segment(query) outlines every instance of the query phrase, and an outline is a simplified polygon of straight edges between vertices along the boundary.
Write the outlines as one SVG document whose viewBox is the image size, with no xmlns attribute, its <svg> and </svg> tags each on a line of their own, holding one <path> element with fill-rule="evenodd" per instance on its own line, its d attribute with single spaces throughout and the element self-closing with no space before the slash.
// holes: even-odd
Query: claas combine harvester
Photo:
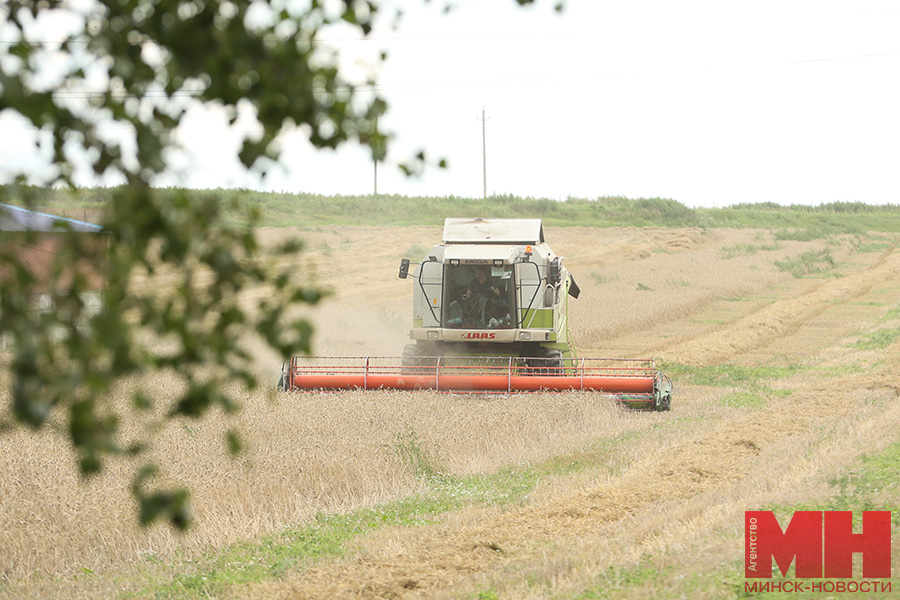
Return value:
<svg viewBox="0 0 900 600">
<path fill-rule="evenodd" d="M 656 369 L 653 359 L 578 358 L 568 328 L 568 302 L 581 292 L 560 258 L 545 244 L 541 219 L 471 219 L 449 218 L 445 220 L 442 243 L 434 246 L 413 268 L 409 258 L 401 261 L 399 277 L 413 281 L 413 325 L 402 357 L 293 357 L 279 382 L 285 390 L 389 389 L 505 393 L 582 390 L 609 394 L 630 408 L 664 411 L 670 409 L 672 382 Z"/>
</svg>

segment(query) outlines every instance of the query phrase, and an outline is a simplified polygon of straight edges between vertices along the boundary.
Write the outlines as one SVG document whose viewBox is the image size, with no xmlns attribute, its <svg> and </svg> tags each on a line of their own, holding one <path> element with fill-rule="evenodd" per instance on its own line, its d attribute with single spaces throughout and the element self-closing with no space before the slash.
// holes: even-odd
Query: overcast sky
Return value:
<svg viewBox="0 0 900 600">
<path fill-rule="evenodd" d="M 836 201 L 900 204 L 900 6 L 894 1 L 773 1 L 569 0 L 561 15 L 545 0 L 528 9 L 516 8 L 514 0 L 458 0 L 456 9 L 444 16 L 440 3 L 406 2 L 400 28 L 377 27 L 370 39 L 362 42 L 336 32 L 329 39 L 352 74 L 361 62 L 385 49 L 389 59 L 380 71 L 378 88 L 391 105 L 380 126 L 397 136 L 389 158 L 400 159 L 421 148 L 450 162 L 445 172 L 433 168 L 420 180 L 406 180 L 388 164 L 379 167 L 379 193 L 482 196 L 482 109 L 486 111 L 487 193 L 560 199 L 609 195 L 673 198 L 690 206 L 722 206 L 739 202 L 818 203 Z M 279 191 L 362 195 L 373 191 L 373 167 L 365 151 L 355 147 L 316 153 L 300 138 L 285 139 L 283 157 L 289 168 L 260 183 L 237 168 L 235 136 L 228 134 L 221 114 L 194 112 L 181 129 L 181 138 L 191 152 L 179 183 L 192 187 L 254 187 Z M 0 143 L 0 160 L 10 157 L 9 145 Z"/>
</svg>

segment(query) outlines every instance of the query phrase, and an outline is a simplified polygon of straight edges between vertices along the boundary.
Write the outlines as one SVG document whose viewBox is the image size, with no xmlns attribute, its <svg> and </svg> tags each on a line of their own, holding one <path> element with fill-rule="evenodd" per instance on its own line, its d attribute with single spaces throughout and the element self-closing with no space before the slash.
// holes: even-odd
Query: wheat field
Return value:
<svg viewBox="0 0 900 600">
<path fill-rule="evenodd" d="M 569 304 L 572 333 L 580 356 L 657 358 L 678 371 L 670 414 L 622 411 L 609 397 L 585 393 L 482 396 L 387 392 L 279 395 L 271 389 L 242 394 L 239 414 L 171 422 L 158 434 L 151 454 L 163 467 L 163 480 L 189 486 L 196 525 L 183 536 L 160 525 L 140 530 L 129 488 L 132 464 L 112 462 L 101 475 L 85 483 L 76 476 L 72 452 L 57 434 L 19 430 L 0 434 L 0 598 L 156 597 L 152 583 L 175 578 L 205 556 L 315 522 L 322 514 L 344 514 L 427 493 L 433 482 L 414 462 L 456 479 L 579 456 L 592 467 L 541 476 L 524 499 L 507 505 L 459 507 L 415 526 L 387 526 L 356 536 L 343 552 L 289 568 L 274 578 L 217 588 L 212 596 L 236 598 L 569 598 L 593 589 L 623 590 L 622 597 L 673 597 L 733 598 L 733 588 L 714 581 L 723 567 L 741 562 L 743 511 L 828 497 L 834 478 L 898 439 L 900 343 L 862 344 L 867 335 L 900 328 L 900 256 L 895 235 L 835 236 L 807 241 L 776 240 L 768 230 L 595 228 L 547 228 L 547 240 L 577 279 L 583 295 Z M 316 324 L 315 352 L 322 355 L 399 355 L 406 341 L 411 309 L 411 283 L 395 277 L 402 256 L 417 260 L 441 236 L 439 227 L 358 227 L 311 230 L 275 228 L 260 231 L 267 246 L 298 236 L 307 248 L 297 259 L 297 273 L 334 290 L 328 302 L 307 312 Z M 697 375 L 721 365 L 762 373 L 754 382 L 698 383 Z M 113 402 L 125 403 L 131 385 L 144 385 L 159 399 L 175 397 L 178 385 L 164 379 L 125 383 Z M 833 259 L 797 278 L 784 263 L 805 253 Z M 234 460 L 226 453 L 221 432 L 236 427 L 243 432 L 248 449 Z M 283 359 L 259 348 L 257 369 L 274 385 Z M 670 577 L 623 584 L 622 569 L 643 570 L 647 566 Z M 884 505 L 898 507 L 897 486 L 884 490 Z"/>
</svg>

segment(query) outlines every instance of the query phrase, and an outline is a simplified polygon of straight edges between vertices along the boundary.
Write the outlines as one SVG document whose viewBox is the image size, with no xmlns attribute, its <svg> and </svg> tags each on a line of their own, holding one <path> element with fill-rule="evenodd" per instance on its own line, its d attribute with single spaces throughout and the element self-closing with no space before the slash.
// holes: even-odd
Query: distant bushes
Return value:
<svg viewBox="0 0 900 600">
<path fill-rule="evenodd" d="M 776 231 L 775 239 L 781 241 L 807 241 L 842 234 L 862 234 L 869 231 L 900 232 L 900 205 L 870 205 L 857 202 L 836 202 L 812 206 L 798 205 L 782 206 L 769 202 L 756 204 L 739 204 L 732 207 L 699 209 L 704 225 L 708 227 L 743 228 L 761 228 Z"/>
<path fill-rule="evenodd" d="M 818 239 L 844 233 L 858 234 L 870 231 L 900 232 L 900 205 L 869 205 L 859 202 L 834 202 L 813 206 L 797 205 L 781 206 L 773 202 L 743 203 L 723 208 L 691 208 L 670 198 L 629 198 L 622 196 L 602 196 L 594 198 L 571 197 L 563 201 L 501 194 L 485 198 L 451 196 L 433 197 L 416 197 L 397 195 L 339 195 L 271 193 L 242 189 L 189 191 L 194 197 L 208 199 L 214 195 L 222 200 L 222 208 L 233 222 L 245 220 L 247 212 L 238 207 L 254 207 L 261 211 L 261 226 L 373 225 L 441 225 L 446 217 L 521 218 L 542 218 L 548 225 L 559 226 L 581 225 L 598 227 L 623 226 L 761 228 L 776 231 L 775 239 L 780 241 Z M 26 187 L 0 186 L 0 201 L 22 204 L 29 201 L 38 209 L 79 218 L 86 208 L 101 215 L 108 190 L 101 188 L 66 190 Z M 177 190 L 161 188 L 160 193 L 174 195 Z"/>
<path fill-rule="evenodd" d="M 697 209 L 690 208 L 674 200 L 665 198 L 647 198 L 631 199 L 619 196 L 612 197 L 601 197 L 594 201 L 585 203 L 593 206 L 595 211 L 614 224 L 643 226 L 647 225 L 668 226 L 701 226 L 700 214 Z"/>
<path fill-rule="evenodd" d="M 849 213 L 858 214 L 887 212 L 892 213 L 900 213 L 900 205 L 896 204 L 873 205 L 857 201 L 841 201 L 824 203 L 817 205 L 801 205 L 797 204 L 781 205 L 773 202 L 767 201 L 758 203 L 739 203 L 725 208 L 724 210 L 752 210 L 785 211 L 811 213 Z"/>
</svg>

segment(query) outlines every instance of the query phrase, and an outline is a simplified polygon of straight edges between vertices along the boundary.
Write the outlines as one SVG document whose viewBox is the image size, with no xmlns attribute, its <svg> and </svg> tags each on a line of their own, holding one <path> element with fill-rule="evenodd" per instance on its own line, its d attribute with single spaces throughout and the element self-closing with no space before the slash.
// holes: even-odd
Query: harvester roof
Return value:
<svg viewBox="0 0 900 600">
<path fill-rule="evenodd" d="M 443 238 L 444 243 L 483 243 L 518 244 L 538 244 L 544 242 L 541 219 L 496 219 L 446 218 L 444 227 Z"/>
</svg>

